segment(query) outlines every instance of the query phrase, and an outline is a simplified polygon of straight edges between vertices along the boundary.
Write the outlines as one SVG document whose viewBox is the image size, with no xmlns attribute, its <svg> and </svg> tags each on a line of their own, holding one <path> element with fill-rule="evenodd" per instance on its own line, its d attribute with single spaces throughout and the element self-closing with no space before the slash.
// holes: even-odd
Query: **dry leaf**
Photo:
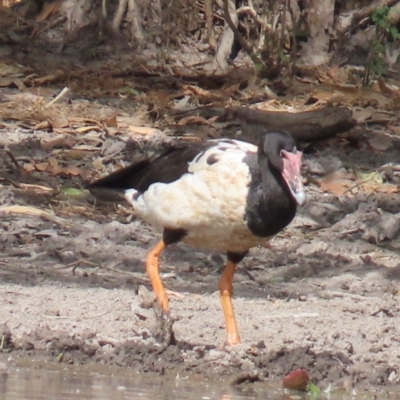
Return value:
<svg viewBox="0 0 400 400">
<path fill-rule="evenodd" d="M 63 71 L 59 70 L 57 70 L 54 74 L 48 75 L 43 77 L 37 78 L 33 81 L 38 84 L 51 83 L 56 81 L 61 78 L 65 75 Z"/>
<path fill-rule="evenodd" d="M 68 148 L 72 146 L 72 142 L 67 140 L 64 136 L 60 136 L 50 141 L 41 143 L 41 148 L 45 150 L 49 151 L 55 148 Z"/>
<path fill-rule="evenodd" d="M 10 63 L 6 64 L 6 63 L 0 61 L 0 76 L 16 76 L 20 74 L 25 74 L 28 70 L 28 69 L 16 63 Z"/>
<path fill-rule="evenodd" d="M 0 77 L 0 87 L 6 87 L 15 86 L 20 90 L 26 89 L 24 84 L 20 79 L 12 77 Z"/>
<path fill-rule="evenodd" d="M 336 195 L 341 195 L 345 193 L 349 187 L 348 182 L 334 181 L 320 181 L 320 188 L 326 192 L 329 192 Z"/>
<path fill-rule="evenodd" d="M 92 162 L 92 166 L 97 170 L 102 171 L 104 170 L 104 166 L 102 161 L 99 157 L 99 159 L 97 159 Z"/>
<path fill-rule="evenodd" d="M 398 193 L 400 192 L 400 188 L 396 185 L 388 184 L 384 184 L 379 187 L 379 192 L 392 193 Z"/>
<path fill-rule="evenodd" d="M 383 152 L 385 151 L 392 146 L 392 140 L 389 136 L 385 135 L 374 135 L 374 136 L 368 139 L 368 143 L 371 148 L 377 151 Z"/>
<path fill-rule="evenodd" d="M 34 169 L 36 169 L 34 164 L 30 163 L 26 163 L 23 165 L 23 169 L 27 172 L 30 173 L 34 171 L 36 170 Z"/>
<path fill-rule="evenodd" d="M 141 118 L 135 117 L 122 116 L 118 116 L 118 124 L 120 128 L 127 128 L 132 125 L 135 126 L 142 126 L 142 125 L 144 122 Z"/>
<path fill-rule="evenodd" d="M 326 102 L 330 104 L 346 104 L 347 100 L 346 96 L 343 92 L 339 91 L 326 91 L 318 89 L 313 91 L 307 101 L 308 102 L 312 101 L 313 102 L 315 101 Z"/>
<path fill-rule="evenodd" d="M 227 85 L 221 88 L 221 92 L 222 92 L 226 95 L 230 97 L 237 93 L 239 91 L 240 85 L 242 83 L 237 83 L 235 84 L 230 84 L 228 87 Z"/>
<path fill-rule="evenodd" d="M 321 189 L 327 192 L 337 195 L 341 195 L 345 193 L 350 186 L 354 185 L 354 180 L 348 179 L 351 175 L 346 173 L 343 171 L 336 171 L 336 172 L 329 174 L 322 178 L 319 182 Z"/>
<path fill-rule="evenodd" d="M 388 96 L 393 97 L 399 97 L 399 91 L 390 87 L 390 86 L 386 84 L 386 83 L 382 77 L 379 77 L 378 80 L 378 85 L 381 92 L 382 93 Z"/>
<path fill-rule="evenodd" d="M 353 109 L 352 117 L 358 122 L 356 123 L 362 123 L 368 119 L 370 119 L 375 110 L 375 108 L 373 107 L 368 107 L 364 108 L 358 109 Z"/>
<path fill-rule="evenodd" d="M 97 125 L 89 125 L 91 126 L 86 126 L 78 128 L 75 130 L 79 133 L 85 133 L 94 130 L 99 131 L 100 129 L 101 128 Z"/>
<path fill-rule="evenodd" d="M 54 129 L 58 129 L 68 127 L 70 124 L 69 120 L 65 117 L 64 116 L 60 116 L 60 117 L 56 119 L 51 121 L 52 125 Z"/>
<path fill-rule="evenodd" d="M 202 117 L 198 116 L 190 116 L 182 118 L 178 121 L 177 125 L 182 126 L 184 126 L 190 124 L 194 124 L 210 126 L 211 124 L 209 121 Z"/>
<path fill-rule="evenodd" d="M 58 162 L 56 158 L 54 157 L 50 157 L 49 156 L 48 161 L 49 166 L 51 169 L 58 168 Z"/>
<path fill-rule="evenodd" d="M 154 134 L 156 130 L 155 128 L 143 126 L 144 127 L 130 126 L 129 125 L 128 131 L 134 133 L 140 134 L 143 135 L 152 135 Z"/>
<path fill-rule="evenodd" d="M 113 116 L 108 119 L 105 123 L 105 124 L 107 127 L 111 127 L 118 128 L 117 115 L 118 114 L 114 114 Z"/>
<path fill-rule="evenodd" d="M 81 169 L 75 166 L 70 166 L 62 169 L 62 172 L 68 175 L 79 176 L 81 173 Z"/>
<path fill-rule="evenodd" d="M 396 135 L 400 136 L 400 126 L 394 125 L 389 125 L 388 128 Z"/>
<path fill-rule="evenodd" d="M 46 130 L 52 127 L 51 123 L 50 122 L 46 120 L 47 121 L 43 121 L 34 126 L 33 130 Z"/>
<path fill-rule="evenodd" d="M 85 158 L 88 157 L 92 157 L 93 155 L 93 151 L 84 150 L 76 149 L 72 149 L 65 152 L 63 158 L 67 160 L 68 159 L 80 160 Z"/>
<path fill-rule="evenodd" d="M 43 163 L 39 163 L 35 164 L 35 167 L 37 171 L 43 172 L 47 169 L 48 165 L 48 163 L 46 162 L 41 162 Z"/>
<path fill-rule="evenodd" d="M 193 85 L 183 85 L 182 87 L 184 90 L 184 94 L 187 95 L 193 94 L 201 98 L 208 100 L 221 100 L 225 98 L 227 96 L 224 96 L 220 93 L 209 91 Z"/>
</svg>

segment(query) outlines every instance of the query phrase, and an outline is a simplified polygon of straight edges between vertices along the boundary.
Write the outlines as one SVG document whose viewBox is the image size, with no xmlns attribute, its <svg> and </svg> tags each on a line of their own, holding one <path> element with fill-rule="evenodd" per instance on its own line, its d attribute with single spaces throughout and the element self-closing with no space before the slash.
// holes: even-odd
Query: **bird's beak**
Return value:
<svg viewBox="0 0 400 400">
<path fill-rule="evenodd" d="M 283 161 L 283 170 L 282 175 L 286 182 L 292 195 L 296 201 L 299 206 L 301 206 L 305 203 L 306 199 L 306 195 L 304 187 L 302 181 L 301 169 L 302 161 L 302 157 L 303 153 L 300 151 L 296 151 L 295 153 L 286 151 L 287 150 L 281 150 L 281 154 Z"/>
</svg>

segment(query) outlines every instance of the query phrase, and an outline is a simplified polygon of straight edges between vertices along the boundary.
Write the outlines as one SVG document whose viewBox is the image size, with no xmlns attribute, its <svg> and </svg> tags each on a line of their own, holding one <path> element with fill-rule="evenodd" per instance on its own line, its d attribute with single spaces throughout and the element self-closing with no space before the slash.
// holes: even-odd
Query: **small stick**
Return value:
<svg viewBox="0 0 400 400">
<path fill-rule="evenodd" d="M 47 108 L 54 104 L 55 103 L 59 100 L 69 92 L 69 88 L 68 87 L 64 87 L 60 93 L 44 107 Z"/>
<path fill-rule="evenodd" d="M 15 157 L 12 153 L 11 151 L 6 149 L 5 151 L 8 156 L 9 156 L 11 160 L 20 171 L 21 167 Z"/>
<path fill-rule="evenodd" d="M 4 181 L 9 183 L 10 185 L 15 187 L 19 189 L 23 188 L 22 187 L 19 183 L 15 182 L 12 180 L 4 176 L 0 175 L 0 178 L 4 180 Z"/>
<path fill-rule="evenodd" d="M 145 283 L 148 284 L 149 280 L 145 278 L 139 277 L 135 274 L 129 271 L 120 270 L 116 268 L 108 266 L 97 264 L 88 260 L 82 259 L 75 261 L 66 265 L 60 266 L 55 267 L 48 270 L 47 271 L 49 272 L 58 270 L 65 269 L 72 267 L 72 271 L 74 275 L 77 267 L 81 264 L 86 264 L 86 265 L 106 270 L 110 271 L 115 273 L 124 274 L 137 281 L 141 283 Z"/>
<path fill-rule="evenodd" d="M 92 316 L 82 317 L 80 317 L 78 318 L 84 320 L 95 319 L 103 316 L 111 312 L 111 310 L 108 310 Z M 79 317 L 76 316 L 54 316 L 45 314 L 43 315 L 45 318 L 52 319 L 74 319 Z"/>
<path fill-rule="evenodd" d="M 363 185 L 364 184 L 374 179 L 374 177 L 370 177 L 372 178 L 368 178 L 362 181 L 356 183 L 347 189 L 343 194 L 346 194 L 356 188 Z"/>
</svg>

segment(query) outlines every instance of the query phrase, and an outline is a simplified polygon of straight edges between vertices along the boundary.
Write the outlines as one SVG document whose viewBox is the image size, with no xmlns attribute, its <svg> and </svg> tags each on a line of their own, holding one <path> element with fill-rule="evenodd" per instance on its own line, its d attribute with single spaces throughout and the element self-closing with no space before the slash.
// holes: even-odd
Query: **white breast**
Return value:
<svg viewBox="0 0 400 400">
<path fill-rule="evenodd" d="M 246 201 L 251 177 L 249 169 L 243 159 L 248 152 L 255 153 L 258 149 L 250 144 L 232 140 L 224 141 L 216 141 L 216 145 L 195 157 L 188 167 L 188 172 L 178 180 L 170 184 L 158 183 L 152 184 L 147 191 L 134 200 L 135 190 L 126 191 L 126 198 L 132 205 L 139 216 L 160 230 L 164 228 L 177 229 L 184 229 L 188 232 L 183 241 L 194 246 L 224 251 L 244 251 L 266 240 L 252 236 L 244 221 Z M 215 160 L 210 166 L 209 156 Z"/>
</svg>

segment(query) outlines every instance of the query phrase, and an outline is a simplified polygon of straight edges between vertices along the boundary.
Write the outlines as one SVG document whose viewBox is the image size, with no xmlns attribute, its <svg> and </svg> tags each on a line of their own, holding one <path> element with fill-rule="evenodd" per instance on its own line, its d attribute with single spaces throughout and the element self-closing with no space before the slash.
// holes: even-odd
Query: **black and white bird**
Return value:
<svg viewBox="0 0 400 400">
<path fill-rule="evenodd" d="M 94 194 L 102 189 L 123 191 L 126 199 L 133 207 L 137 215 L 162 232 L 162 240 L 147 254 L 146 267 L 157 300 L 165 314 L 169 315 L 168 298 L 159 274 L 160 257 L 165 247 L 180 241 L 199 248 L 227 252 L 227 263 L 219 282 L 220 296 L 226 324 L 226 345 L 241 343 L 231 299 L 233 293 L 232 282 L 236 267 L 252 247 L 265 243 L 289 224 L 295 216 L 297 207 L 304 204 L 306 197 L 301 175 L 302 155 L 291 136 L 284 132 L 268 132 L 259 141 L 258 146 L 243 141 L 228 139 L 209 140 L 184 147 L 171 148 L 158 156 L 146 159 L 115 172 L 92 183 L 88 187 Z"/>
</svg>

